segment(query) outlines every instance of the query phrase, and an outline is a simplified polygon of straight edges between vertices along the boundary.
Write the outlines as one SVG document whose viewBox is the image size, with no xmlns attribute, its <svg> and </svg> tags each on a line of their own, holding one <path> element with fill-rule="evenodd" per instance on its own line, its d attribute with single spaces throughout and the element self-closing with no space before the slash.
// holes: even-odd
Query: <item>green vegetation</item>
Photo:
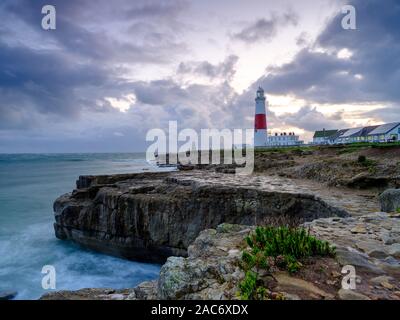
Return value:
<svg viewBox="0 0 400 320">
<path fill-rule="evenodd" d="M 309 234 L 309 232 L 302 228 L 276 227 L 266 226 L 268 227 L 257 227 L 255 231 L 246 238 L 248 247 L 242 253 L 241 267 L 246 272 L 244 280 L 239 285 L 241 299 L 263 299 L 267 297 L 267 291 L 263 286 L 261 279 L 259 279 L 259 272 L 262 270 L 270 271 L 274 267 L 286 270 L 290 273 L 295 273 L 303 266 L 304 259 L 315 256 L 334 256 L 335 252 L 335 248 L 330 246 L 328 242 L 319 240 Z"/>
<path fill-rule="evenodd" d="M 339 149 L 337 153 L 338 155 L 356 152 L 364 149 L 373 148 L 383 149 L 392 148 L 399 148 L 400 144 L 399 142 L 385 143 L 378 143 L 362 142 L 358 142 L 360 143 L 355 143 L 340 145 L 331 146 L 331 147 L 335 147 Z"/>
<path fill-rule="evenodd" d="M 359 155 L 358 158 L 358 162 L 361 163 L 365 163 L 367 159 L 365 155 Z"/>
<path fill-rule="evenodd" d="M 323 149 L 333 149 L 333 150 L 337 149 L 337 155 L 344 154 L 359 151 L 363 149 L 374 148 L 381 149 L 396 148 L 400 148 L 400 141 L 395 142 L 385 143 L 362 142 L 345 144 L 331 145 L 314 145 L 292 146 L 288 147 L 262 148 L 256 148 L 254 153 L 266 153 L 271 152 L 286 153 L 290 153 L 294 151 L 315 151 Z"/>
<path fill-rule="evenodd" d="M 399 147 L 400 145 L 400 141 L 395 141 L 397 142 L 387 142 L 383 143 L 373 142 L 361 142 L 338 145 L 334 145 L 343 148 L 354 148 L 358 149 L 367 147 L 378 148 L 384 148 Z"/>
<path fill-rule="evenodd" d="M 248 270 L 245 275 L 245 277 L 243 281 L 239 284 L 240 294 L 242 300 L 262 300 L 266 298 L 267 296 L 267 291 L 264 287 L 260 286 L 257 285 L 258 279 L 257 280 L 258 276 L 257 273 L 252 271 Z"/>
<path fill-rule="evenodd" d="M 396 213 L 400 213 L 400 208 L 397 208 L 396 211 Z"/>
<path fill-rule="evenodd" d="M 267 153 L 271 152 L 284 153 L 289 153 L 295 151 L 309 151 L 316 150 L 317 146 L 289 146 L 287 147 L 259 147 L 254 150 L 256 154 L 259 153 Z"/>
<path fill-rule="evenodd" d="M 368 169 L 370 173 L 374 173 L 376 172 L 376 168 L 377 162 L 373 160 L 369 159 L 365 156 L 363 155 L 359 155 L 357 161 L 360 164 Z"/>
</svg>

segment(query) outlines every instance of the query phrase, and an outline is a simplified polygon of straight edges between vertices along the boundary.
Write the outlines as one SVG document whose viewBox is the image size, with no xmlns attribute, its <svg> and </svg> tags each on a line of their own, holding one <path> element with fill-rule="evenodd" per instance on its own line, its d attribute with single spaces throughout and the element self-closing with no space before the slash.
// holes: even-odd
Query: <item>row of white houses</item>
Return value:
<svg viewBox="0 0 400 320">
<path fill-rule="evenodd" d="M 372 126 L 353 128 L 349 129 L 331 130 L 325 130 L 315 131 L 313 139 L 313 144 L 337 144 L 346 143 L 369 142 L 387 142 L 400 141 L 400 122 L 395 122 L 379 125 Z"/>
</svg>

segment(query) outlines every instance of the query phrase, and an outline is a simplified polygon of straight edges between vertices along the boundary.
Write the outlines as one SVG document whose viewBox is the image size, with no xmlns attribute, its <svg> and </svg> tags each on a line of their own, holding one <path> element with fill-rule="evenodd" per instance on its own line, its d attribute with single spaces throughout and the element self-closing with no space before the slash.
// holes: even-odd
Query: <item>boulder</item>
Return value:
<svg viewBox="0 0 400 320">
<path fill-rule="evenodd" d="M 398 210 L 396 209 L 400 209 L 400 189 L 386 189 L 379 197 L 380 204 L 381 206 L 381 210 L 385 212 L 394 212 Z"/>
<path fill-rule="evenodd" d="M 216 229 L 209 229 L 202 231 L 193 244 L 189 246 L 187 258 L 179 257 L 170 257 L 161 269 L 158 284 L 158 299 L 207 299 L 216 300 L 237 298 L 237 285 L 244 275 L 243 271 L 237 266 L 241 257 L 241 252 L 240 248 L 244 245 L 244 239 L 253 229 L 253 227 L 226 224 L 222 224 Z"/>
</svg>

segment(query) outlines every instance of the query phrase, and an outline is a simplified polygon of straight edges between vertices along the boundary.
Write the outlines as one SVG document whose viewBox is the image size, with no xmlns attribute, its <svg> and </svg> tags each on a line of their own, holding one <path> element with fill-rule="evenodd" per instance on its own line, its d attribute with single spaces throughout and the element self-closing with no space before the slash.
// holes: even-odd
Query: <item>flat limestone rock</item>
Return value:
<svg viewBox="0 0 400 320">
<path fill-rule="evenodd" d="M 375 274 L 383 274 L 384 272 L 370 261 L 369 261 L 367 257 L 353 250 L 349 250 L 341 248 L 336 249 L 336 256 L 339 263 L 344 266 L 346 265 L 350 265 L 355 266 L 358 270 L 358 268 Z"/>
<path fill-rule="evenodd" d="M 81 176 L 77 182 L 77 189 L 58 198 L 54 203 L 55 221 L 54 226 L 56 237 L 63 240 L 71 240 L 87 248 L 133 260 L 162 263 L 170 256 L 187 256 L 187 250 L 202 230 L 214 228 L 223 223 L 243 225 L 284 224 L 295 225 L 318 218 L 338 216 L 344 217 L 350 215 L 342 206 L 343 199 L 319 194 L 318 190 L 291 180 L 277 177 L 251 175 L 244 180 L 241 176 L 199 170 L 193 171 L 146 173 L 100 176 Z M 344 204 L 357 198 L 357 195 L 352 195 Z"/>
<path fill-rule="evenodd" d="M 341 289 L 338 291 L 338 295 L 339 299 L 344 300 L 371 300 L 370 298 L 362 294 L 352 290 L 348 289 Z"/>
<path fill-rule="evenodd" d="M 278 289 L 284 291 L 289 289 L 290 290 L 304 292 L 310 295 L 316 295 L 322 298 L 327 299 L 333 299 L 334 296 L 322 290 L 317 287 L 312 283 L 289 275 L 285 272 L 279 272 L 272 274 L 278 283 Z"/>
<path fill-rule="evenodd" d="M 126 300 L 135 298 L 135 295 L 133 289 L 125 289 L 117 290 L 113 289 L 97 288 L 87 288 L 74 291 L 70 291 L 66 290 L 50 292 L 43 295 L 39 300 Z"/>
</svg>

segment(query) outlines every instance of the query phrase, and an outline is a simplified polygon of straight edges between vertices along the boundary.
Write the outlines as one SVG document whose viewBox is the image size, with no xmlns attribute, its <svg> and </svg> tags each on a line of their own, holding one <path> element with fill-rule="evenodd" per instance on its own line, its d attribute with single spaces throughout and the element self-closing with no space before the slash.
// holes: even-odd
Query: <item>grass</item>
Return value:
<svg viewBox="0 0 400 320">
<path fill-rule="evenodd" d="M 308 151 L 314 151 L 326 148 L 327 149 L 339 149 L 338 152 L 339 155 L 342 154 L 355 152 L 365 148 L 374 148 L 383 149 L 392 148 L 396 148 L 400 147 L 400 141 L 388 143 L 366 142 L 361 142 L 345 144 L 329 145 L 311 145 L 297 146 L 287 147 L 265 148 L 256 148 L 254 153 L 263 153 L 274 152 L 283 153 L 292 152 L 293 150 Z"/>
<path fill-rule="evenodd" d="M 299 152 L 310 151 L 315 150 L 316 146 L 295 146 L 291 147 L 264 147 L 259 147 L 255 149 L 254 148 L 254 153 L 257 154 L 276 153 L 284 154 L 287 153 Z"/>
<path fill-rule="evenodd" d="M 255 231 L 249 235 L 246 239 L 248 247 L 242 253 L 241 267 L 245 272 L 245 277 L 239 285 L 240 292 L 239 292 L 241 299 L 264 299 L 267 295 L 267 290 L 263 287 L 262 282 L 259 278 L 259 271 L 263 270 L 270 271 L 271 267 L 276 267 L 286 270 L 290 273 L 296 273 L 303 265 L 302 261 L 307 258 L 317 256 L 334 256 L 335 252 L 335 248 L 325 241 L 318 240 L 303 228 L 276 227 L 268 226 L 266 227 L 257 227 Z"/>
</svg>

